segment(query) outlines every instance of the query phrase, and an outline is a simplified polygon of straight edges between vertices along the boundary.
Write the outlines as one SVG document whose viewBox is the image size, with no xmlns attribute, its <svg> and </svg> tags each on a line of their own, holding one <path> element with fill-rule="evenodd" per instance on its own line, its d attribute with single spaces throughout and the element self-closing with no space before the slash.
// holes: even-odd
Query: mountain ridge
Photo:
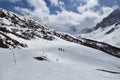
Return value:
<svg viewBox="0 0 120 80">
<path fill-rule="evenodd" d="M 97 23 L 95 27 L 87 28 L 83 29 L 81 33 L 89 33 L 96 30 L 100 28 L 105 28 L 110 26 L 114 24 L 116 24 L 120 22 L 120 8 L 117 9 L 110 13 L 107 17 L 103 18 L 103 20 L 101 22 Z"/>
<path fill-rule="evenodd" d="M 0 39 L 0 40 L 3 45 L 4 46 L 0 45 L 0 47 L 6 48 L 15 47 L 13 48 L 20 47 L 27 47 L 27 44 L 24 43 L 25 39 L 27 41 L 34 39 L 38 39 L 40 38 L 51 41 L 56 40 L 59 38 L 59 39 L 63 39 L 63 40 L 76 43 L 82 45 L 87 46 L 92 48 L 97 49 L 112 55 L 118 57 L 120 57 L 120 49 L 116 47 L 106 44 L 97 42 L 82 38 L 78 38 L 74 36 L 67 33 L 60 32 L 56 32 L 56 31 L 52 29 L 48 29 L 47 27 L 36 21 L 30 19 L 26 19 L 22 17 L 20 17 L 17 15 L 13 13 L 11 13 L 5 10 L 1 9 L 0 12 L 0 33 L 1 31 L 0 36 L 1 34 Z M 99 44 L 103 46 L 101 46 L 97 45 Z M 6 37 L 9 36 L 10 38 Z"/>
<path fill-rule="evenodd" d="M 102 21 L 95 26 L 97 27 L 92 27 L 94 28 L 83 30 L 88 32 L 81 34 L 80 35 L 80 36 L 85 38 L 101 42 L 107 43 L 117 47 L 120 48 L 120 41 L 119 43 L 120 39 L 119 37 L 120 27 L 120 9 L 118 9 L 114 11 L 109 15 L 107 17 L 102 20 L 104 21 Z"/>
</svg>

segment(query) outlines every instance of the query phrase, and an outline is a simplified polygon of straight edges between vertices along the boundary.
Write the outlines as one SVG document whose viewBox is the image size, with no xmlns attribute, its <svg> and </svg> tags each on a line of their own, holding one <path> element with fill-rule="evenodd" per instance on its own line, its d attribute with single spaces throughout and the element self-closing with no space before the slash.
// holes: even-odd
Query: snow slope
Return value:
<svg viewBox="0 0 120 80">
<path fill-rule="evenodd" d="M 120 8 L 119 8 L 115 10 L 101 21 L 102 22 L 97 23 L 95 27 L 90 28 L 86 29 L 83 30 L 83 34 L 80 35 L 81 37 L 94 40 L 107 43 L 120 48 L 120 34 L 119 36 L 120 28 Z"/>
<path fill-rule="evenodd" d="M 115 24 L 105 28 L 100 28 L 96 30 L 91 32 L 92 33 L 84 34 L 80 34 L 82 35 L 80 36 L 85 38 L 94 40 L 107 43 L 120 48 L 120 33 L 119 35 L 120 29 L 120 24 L 116 25 L 118 23 Z"/>
<path fill-rule="evenodd" d="M 4 49 L 1 48 L 0 51 L 0 80 L 119 80 L 120 78 L 120 74 L 115 74 L 104 72 L 95 69 L 103 69 L 107 70 L 120 72 L 120 59 L 112 56 L 100 51 L 87 47 L 73 43 L 65 41 L 60 39 L 52 41 L 45 40 L 41 39 L 36 39 L 38 40 L 34 40 L 28 41 L 26 42 L 29 47 L 28 48 L 20 49 L 15 49 L 14 51 L 17 63 L 17 65 L 15 65 L 12 54 L 12 50 Z M 40 61 L 33 58 L 34 57 L 39 57 L 42 56 L 46 56 L 48 61 Z M 65 50 L 63 51 L 59 50 L 59 48 L 61 48 Z"/>
</svg>

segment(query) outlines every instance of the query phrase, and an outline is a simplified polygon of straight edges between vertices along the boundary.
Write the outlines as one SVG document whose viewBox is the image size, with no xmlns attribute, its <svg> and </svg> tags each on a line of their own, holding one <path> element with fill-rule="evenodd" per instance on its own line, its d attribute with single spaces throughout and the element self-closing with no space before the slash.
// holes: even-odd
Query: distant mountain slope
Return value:
<svg viewBox="0 0 120 80">
<path fill-rule="evenodd" d="M 56 32 L 55 30 L 49 29 L 47 27 L 40 23 L 36 21 L 30 19 L 26 19 L 14 13 L 7 11 L 3 9 L 0 9 L 0 44 L 1 42 L 0 47 L 4 48 L 8 48 L 15 47 L 13 48 L 20 47 L 26 47 L 28 46 L 29 48 L 28 44 L 26 44 L 27 42 L 32 40 L 43 39 L 51 41 L 62 39 L 67 41 L 76 43 L 82 45 L 86 46 L 103 51 L 112 55 L 117 56 L 115 57 L 120 57 L 120 49 L 110 45 L 103 43 L 82 38 L 79 38 L 79 39 L 69 34 L 60 32 Z"/>
<path fill-rule="evenodd" d="M 99 23 L 94 27 L 91 29 L 86 29 L 86 31 L 89 31 L 84 34 L 80 34 L 82 35 L 80 36 L 85 38 L 94 40 L 104 42 L 115 46 L 120 48 L 120 33 L 119 35 L 120 29 L 120 9 L 116 9 L 118 10 L 113 11 L 110 15 L 105 18 Z M 85 31 L 84 29 L 83 33 Z"/>
<path fill-rule="evenodd" d="M 99 23 L 95 26 L 94 30 L 97 30 L 99 28 L 105 28 L 115 24 L 119 22 L 120 22 L 120 8 L 119 8 L 115 10 L 109 15 L 105 18 Z"/>
<path fill-rule="evenodd" d="M 100 28 L 105 28 L 113 25 L 120 22 L 120 8 L 119 8 L 115 10 L 105 18 L 99 23 L 97 23 L 95 27 L 89 28 L 84 29 L 82 32 L 83 33 L 89 33 L 96 30 Z"/>
<path fill-rule="evenodd" d="M 85 34 L 83 34 L 80 36 L 85 38 L 94 40 L 104 42 L 115 46 L 120 48 L 120 24 L 117 23 L 113 25 L 105 28 L 100 28 L 96 30 L 91 32 L 92 33 Z"/>
</svg>

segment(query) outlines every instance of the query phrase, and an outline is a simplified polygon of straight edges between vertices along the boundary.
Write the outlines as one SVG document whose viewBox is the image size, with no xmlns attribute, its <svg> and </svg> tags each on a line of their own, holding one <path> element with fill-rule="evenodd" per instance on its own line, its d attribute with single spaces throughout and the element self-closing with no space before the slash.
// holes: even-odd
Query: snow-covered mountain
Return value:
<svg viewBox="0 0 120 80">
<path fill-rule="evenodd" d="M 28 44 L 25 43 L 34 39 L 38 39 L 42 38 L 43 39 L 52 41 L 56 40 L 61 39 L 72 42 L 82 45 L 83 45 L 97 49 L 105 52 L 115 56 L 120 57 L 120 49 L 110 45 L 104 43 L 100 43 L 95 41 L 87 40 L 89 39 L 79 38 L 79 39 L 69 34 L 65 33 L 57 32 L 51 29 L 48 29 L 47 27 L 40 23 L 36 21 L 30 19 L 26 19 L 21 16 L 18 15 L 14 13 L 7 11 L 3 9 L 0 9 L 0 33 L 1 37 L 0 35 L 1 40 L 0 38 L 1 43 L 0 47 L 4 48 L 19 47 L 26 47 L 28 46 L 29 48 Z M 101 45 L 103 46 L 100 46 Z"/>
<path fill-rule="evenodd" d="M 37 38 L 41 38 L 49 40 L 52 40 L 56 38 L 53 36 L 52 35 L 52 30 L 51 30 L 47 28 L 43 25 L 35 21 L 30 19 L 26 19 L 14 13 L 6 11 L 7 10 L 1 9 L 0 10 L 0 31 L 1 43 L 4 45 L 0 45 L 0 47 L 4 47 L 9 48 L 10 45 L 14 47 L 20 46 L 24 47 L 26 46 L 22 41 L 21 43 L 20 39 L 27 40 L 29 40 Z"/>
<path fill-rule="evenodd" d="M 119 80 L 120 78 L 120 67 L 119 62 L 120 64 L 120 59 L 116 57 L 120 57 L 120 49 L 115 47 L 108 44 L 95 41 L 83 38 L 79 38 L 79 39 L 69 34 L 65 33 L 57 32 L 53 30 L 48 28 L 42 24 L 36 21 L 29 19 L 23 18 L 23 17 L 11 12 L 7 11 L 3 9 L 0 9 L 0 80 L 90 80 L 88 79 L 94 80 L 98 79 L 103 80 Z M 105 53 L 110 53 L 108 54 Z"/>
<path fill-rule="evenodd" d="M 113 11 L 110 15 L 105 18 L 99 23 L 94 27 L 93 28 L 84 30 L 83 33 L 84 31 L 87 33 L 81 34 L 82 35 L 80 36 L 85 38 L 94 40 L 107 43 L 120 48 L 120 34 L 119 36 L 120 28 L 120 9 L 116 9 L 118 10 Z"/>
<path fill-rule="evenodd" d="M 100 28 L 105 28 L 120 22 L 120 8 L 119 8 L 115 10 L 105 18 L 99 23 L 96 23 L 98 24 L 94 27 L 90 28 L 86 28 L 81 32 L 84 33 L 89 33 L 96 30 Z"/>
</svg>

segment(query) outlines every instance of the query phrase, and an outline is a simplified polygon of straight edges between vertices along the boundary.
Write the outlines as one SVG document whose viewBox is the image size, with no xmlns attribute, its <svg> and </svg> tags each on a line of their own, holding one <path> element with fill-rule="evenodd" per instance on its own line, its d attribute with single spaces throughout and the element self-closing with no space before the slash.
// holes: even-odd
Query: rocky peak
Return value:
<svg viewBox="0 0 120 80">
<path fill-rule="evenodd" d="M 94 30 L 95 30 L 101 27 L 102 28 L 104 28 L 110 26 L 119 22 L 120 22 L 120 8 L 115 10 L 113 12 L 105 18 L 99 23 L 95 26 Z"/>
<path fill-rule="evenodd" d="M 116 25 L 118 25 L 120 22 L 120 8 L 119 8 L 115 10 L 105 18 L 100 22 L 95 25 L 97 26 L 90 28 L 86 28 L 81 31 L 81 33 L 89 33 L 93 31 L 98 29 L 99 28 L 105 28 L 115 24 Z"/>
</svg>

